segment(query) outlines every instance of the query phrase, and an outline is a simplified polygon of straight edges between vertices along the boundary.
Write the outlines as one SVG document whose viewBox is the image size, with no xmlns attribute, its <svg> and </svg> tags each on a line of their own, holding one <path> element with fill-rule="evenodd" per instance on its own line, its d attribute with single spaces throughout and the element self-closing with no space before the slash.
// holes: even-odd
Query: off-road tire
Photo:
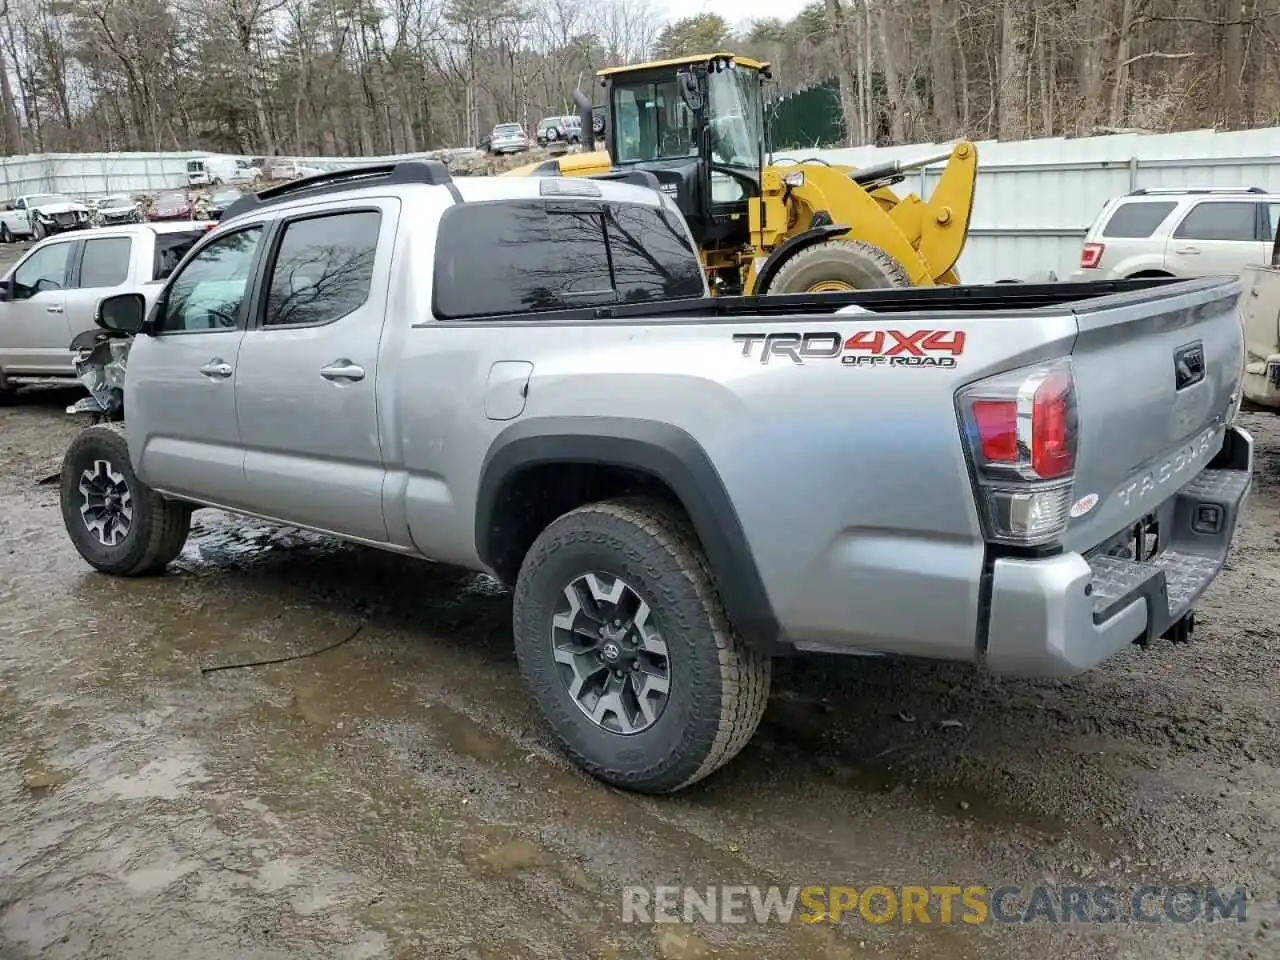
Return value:
<svg viewBox="0 0 1280 960">
<path fill-rule="evenodd" d="M 80 432 L 71 443 L 64 457 L 61 474 L 61 508 L 65 527 L 73 544 L 84 559 L 99 571 L 122 576 L 136 576 L 157 573 L 180 554 L 189 534 L 192 512 L 192 506 L 167 499 L 143 484 L 133 472 L 122 423 L 93 425 Z M 92 467 L 96 460 L 107 460 L 125 480 L 132 500 L 133 518 L 128 532 L 119 544 L 107 546 L 97 540 L 86 525 L 80 511 L 82 500 L 79 487 L 83 471 Z"/>
<path fill-rule="evenodd" d="M 691 525 L 681 512 L 655 500 L 628 497 L 586 505 L 563 515 L 542 531 L 526 554 L 515 585 L 513 623 L 516 652 L 521 671 L 559 747 L 584 771 L 609 783 L 637 792 L 664 793 L 682 789 L 714 772 L 738 754 L 756 730 L 768 699 L 772 666 L 769 656 L 747 645 L 733 632 Z M 665 707 L 652 726 L 627 736 L 606 730 L 589 718 L 570 695 L 552 650 L 552 621 L 557 602 L 572 579 L 593 570 L 624 578 L 649 606 L 668 651 L 670 689 Z"/>
<path fill-rule="evenodd" d="M 824 281 L 843 281 L 857 290 L 910 286 L 910 277 L 900 262 L 882 249 L 864 241 L 837 238 L 817 243 L 795 253 L 784 262 L 774 275 L 766 292 L 770 294 L 796 293 L 808 290 L 812 285 Z"/>
</svg>

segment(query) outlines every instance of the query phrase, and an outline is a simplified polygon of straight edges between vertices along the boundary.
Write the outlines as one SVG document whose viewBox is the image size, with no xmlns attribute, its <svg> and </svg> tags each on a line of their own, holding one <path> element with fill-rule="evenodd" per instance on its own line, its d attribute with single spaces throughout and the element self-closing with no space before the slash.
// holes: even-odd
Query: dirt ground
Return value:
<svg viewBox="0 0 1280 960">
<path fill-rule="evenodd" d="M 74 431 L 61 412 L 77 391 L 28 392 L 0 423 L 0 958 L 494 958 L 983 958 L 1272 958 L 1280 956 L 1280 636 L 1279 632 L 1280 418 L 1249 412 L 1242 418 L 1259 442 L 1256 483 L 1228 569 L 1202 602 L 1194 642 L 1126 652 L 1093 673 L 1065 682 L 1000 681 L 961 666 L 834 657 L 783 662 L 761 731 L 736 762 L 693 789 L 669 799 L 625 795 L 581 776 L 552 750 L 522 689 L 510 645 L 510 599 L 484 579 L 205 510 L 183 555 L 163 577 L 125 582 L 89 571 L 64 535 L 55 486 L 42 485 Z M 872 925 L 852 913 L 841 924 L 626 924 L 621 911 L 625 884 L 872 885 L 1204 885 L 1250 889 L 1245 923 Z M 203 667 L 303 653 L 339 641 L 360 627 L 355 639 L 314 657 L 259 668 L 200 673 Z"/>
</svg>

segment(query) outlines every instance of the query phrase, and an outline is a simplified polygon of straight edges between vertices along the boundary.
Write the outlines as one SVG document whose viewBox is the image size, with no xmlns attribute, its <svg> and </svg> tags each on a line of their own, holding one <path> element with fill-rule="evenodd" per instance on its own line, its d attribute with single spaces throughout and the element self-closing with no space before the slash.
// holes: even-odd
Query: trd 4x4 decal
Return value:
<svg viewBox="0 0 1280 960">
<path fill-rule="evenodd" d="M 732 335 L 733 342 L 741 344 L 743 358 L 756 357 L 755 348 L 760 345 L 758 356 L 760 364 L 769 364 L 773 358 L 786 359 L 797 365 L 812 360 L 839 358 L 842 365 L 854 367 L 876 366 L 953 368 L 964 351 L 966 335 L 963 331 L 937 330 L 898 331 L 900 330 L 859 330 L 847 337 L 838 332 L 737 333 Z"/>
</svg>

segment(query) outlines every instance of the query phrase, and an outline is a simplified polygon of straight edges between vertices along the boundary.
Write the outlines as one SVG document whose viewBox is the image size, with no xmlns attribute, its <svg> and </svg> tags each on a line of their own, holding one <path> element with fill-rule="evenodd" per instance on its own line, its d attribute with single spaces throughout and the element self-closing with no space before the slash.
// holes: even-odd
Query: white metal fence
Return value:
<svg viewBox="0 0 1280 960">
<path fill-rule="evenodd" d="M 978 143 L 979 172 L 969 238 L 958 267 L 962 280 L 973 282 L 1024 277 L 1051 269 L 1063 280 L 1079 268 L 1080 249 L 1087 229 L 1108 199 L 1143 186 L 1256 186 L 1280 193 L 1280 127 L 1237 132 L 1196 131 L 1163 135 L 1118 135 L 1092 138 L 1035 140 L 1006 143 L 991 141 Z M 902 147 L 787 152 L 788 157 L 818 156 L 827 161 L 863 165 L 891 159 L 909 160 L 938 152 L 946 146 L 928 144 Z M 941 163 L 914 174 L 901 187 L 925 196 L 942 171 Z"/>
<path fill-rule="evenodd" d="M 1062 279 L 1077 269 L 1081 239 L 1106 200 L 1141 186 L 1250 185 L 1280 192 L 1280 127 L 1229 133 L 1201 131 L 1162 135 L 1120 135 L 1092 138 L 979 143 L 979 178 L 969 240 L 958 268 L 964 281 L 984 281 L 1025 276 L 1051 269 Z M 145 192 L 184 184 L 187 159 L 205 155 L 197 152 L 166 153 L 52 154 L 0 158 L 5 198 L 47 191 L 87 197 L 113 192 Z M 906 160 L 939 151 L 934 143 L 899 147 L 792 151 L 779 155 L 797 158 L 816 156 L 829 161 L 862 165 L 895 158 Z M 443 155 L 437 152 L 380 158 L 297 158 L 306 165 L 329 166 Z M 916 173 L 903 185 L 925 196 L 939 175 L 941 164 Z"/>
<path fill-rule="evenodd" d="M 56 193 L 85 199 L 120 192 L 136 194 L 186 186 L 186 162 L 195 157 L 222 156 L 205 152 L 189 151 L 168 153 L 131 153 L 43 154 L 0 158 L 0 175 L 3 179 L 3 198 L 11 200 L 19 196 L 42 193 Z M 446 156 L 451 153 L 470 153 L 465 151 L 438 151 L 383 157 L 338 158 L 334 157 L 296 158 L 299 164 L 323 169 L 376 162 Z"/>
</svg>

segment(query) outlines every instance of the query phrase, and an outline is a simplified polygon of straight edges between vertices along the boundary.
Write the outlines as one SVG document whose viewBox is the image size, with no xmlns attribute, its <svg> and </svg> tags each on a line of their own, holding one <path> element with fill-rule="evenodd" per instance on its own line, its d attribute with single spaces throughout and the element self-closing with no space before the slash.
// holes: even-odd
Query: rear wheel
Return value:
<svg viewBox="0 0 1280 960">
<path fill-rule="evenodd" d="M 523 675 L 559 745 L 585 772 L 630 790 L 654 793 L 676 791 L 708 775 L 733 758 L 753 735 L 766 704 L 771 675 L 771 659 L 740 640 L 731 628 L 690 525 L 680 512 L 652 499 L 626 498 L 582 506 L 551 523 L 529 549 L 517 579 L 514 601 L 514 630 L 517 655 Z"/>
<path fill-rule="evenodd" d="M 13 237 L 6 224 L 0 223 L 0 243 L 7 244 L 13 242 Z"/>
<path fill-rule="evenodd" d="M 904 267 L 894 258 L 883 250 L 867 242 L 854 240 L 832 239 L 812 245 L 793 254 L 777 271 L 765 292 L 770 294 L 847 292 L 868 289 L 910 286 L 910 279 Z"/>
<path fill-rule="evenodd" d="M 66 530 L 78 552 L 91 566 L 108 573 L 129 576 L 158 572 L 179 555 L 189 534 L 192 507 L 169 500 L 144 485 L 137 477 L 131 465 L 126 440 L 117 424 L 87 427 L 71 443 L 64 458 L 61 475 L 61 509 Z"/>
<path fill-rule="evenodd" d="M 6 406 L 13 403 L 17 395 L 18 388 L 6 380 L 2 371 L 0 371 L 0 406 Z"/>
</svg>

